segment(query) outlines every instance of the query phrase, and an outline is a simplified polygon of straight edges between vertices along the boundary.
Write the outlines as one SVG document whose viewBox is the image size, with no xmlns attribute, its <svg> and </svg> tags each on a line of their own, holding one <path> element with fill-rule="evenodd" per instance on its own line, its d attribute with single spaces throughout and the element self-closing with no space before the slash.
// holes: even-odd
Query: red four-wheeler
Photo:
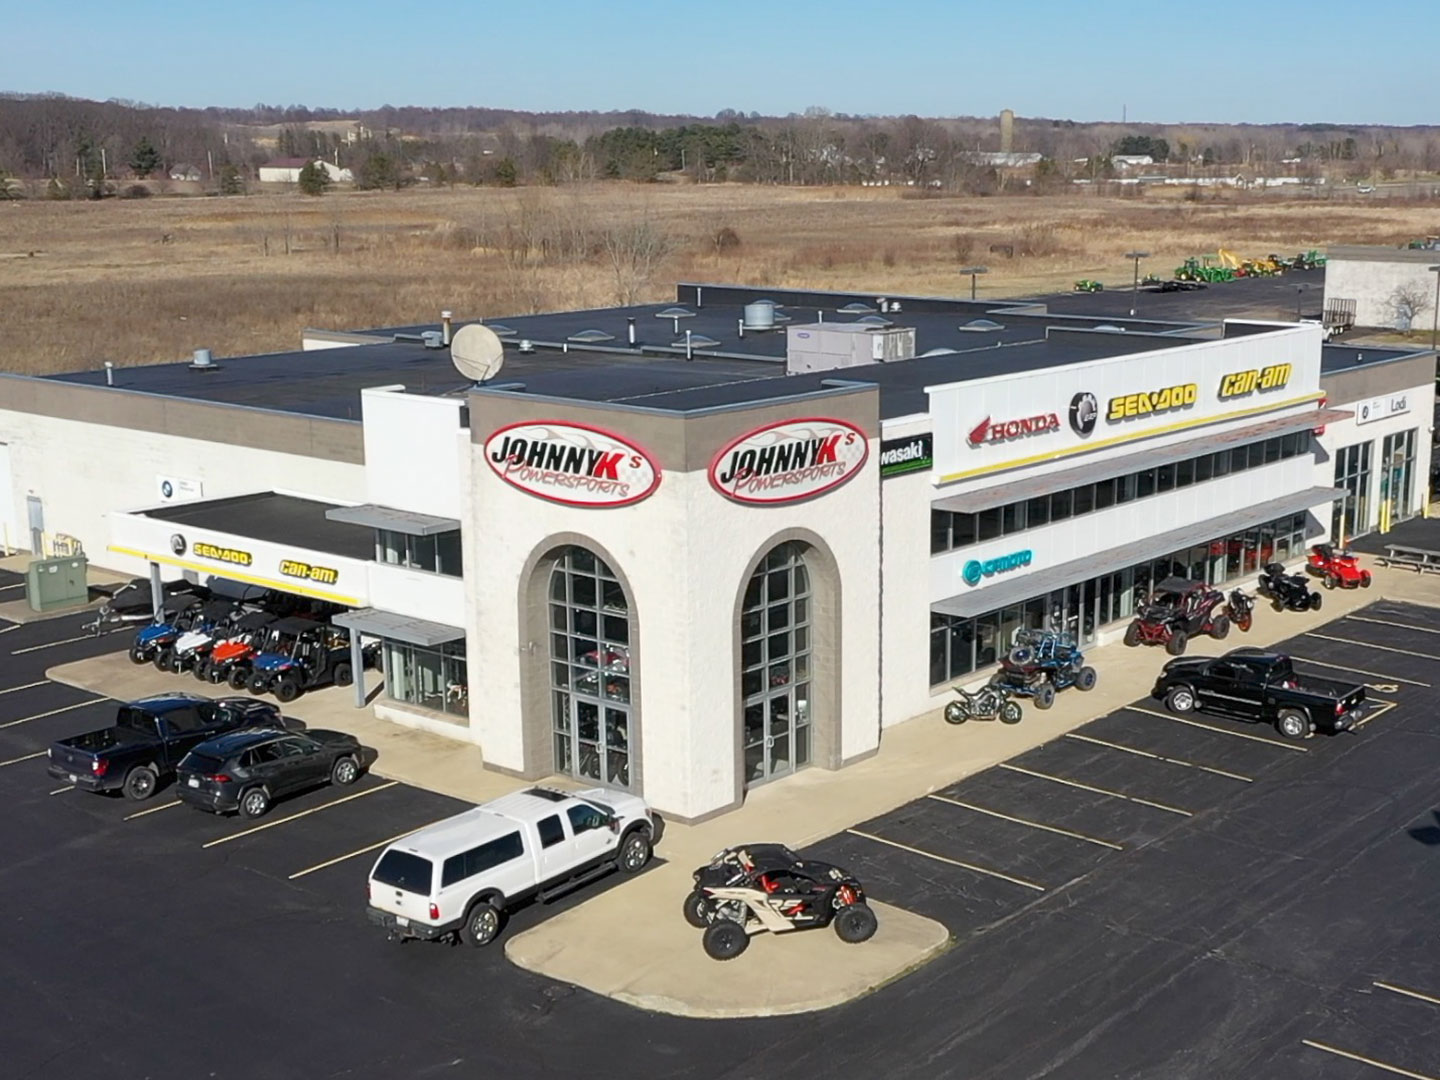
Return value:
<svg viewBox="0 0 1440 1080">
<path fill-rule="evenodd" d="M 1231 620 L 1220 610 L 1225 601 L 1223 593 L 1203 583 L 1180 577 L 1171 577 L 1162 581 L 1148 597 L 1125 632 L 1124 641 L 1127 646 L 1143 644 L 1162 644 L 1171 656 L 1184 654 L 1189 638 L 1205 633 L 1218 640 L 1227 636 Z"/>
<path fill-rule="evenodd" d="M 1310 549 L 1307 561 L 1307 570 L 1311 573 L 1321 576 L 1327 589 L 1360 587 L 1367 588 L 1371 585 L 1372 577 L 1370 571 L 1360 568 L 1357 555 L 1347 550 L 1338 550 L 1329 544 L 1317 544 Z"/>
<path fill-rule="evenodd" d="M 243 615 L 235 624 L 230 636 L 216 643 L 204 663 L 195 669 L 196 677 L 213 685 L 227 681 L 233 690 L 244 690 L 251 673 L 251 663 L 269 636 L 270 628 L 277 620 L 275 615 L 261 611 Z"/>
</svg>

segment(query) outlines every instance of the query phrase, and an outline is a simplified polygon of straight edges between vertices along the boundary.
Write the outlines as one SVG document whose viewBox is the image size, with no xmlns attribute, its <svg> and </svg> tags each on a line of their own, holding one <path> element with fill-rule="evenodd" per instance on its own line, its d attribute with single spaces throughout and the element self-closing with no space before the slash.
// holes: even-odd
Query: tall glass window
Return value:
<svg viewBox="0 0 1440 1080">
<path fill-rule="evenodd" d="M 1334 504 L 1331 534 L 1338 544 L 1341 537 L 1348 539 L 1369 529 L 1370 520 L 1369 505 L 1372 443 L 1366 442 L 1338 449 L 1335 454 L 1335 488 L 1345 489 L 1346 495 Z"/>
<path fill-rule="evenodd" d="M 386 694 L 393 700 L 460 717 L 468 717 L 468 688 L 465 643 L 463 639 L 434 648 L 427 648 L 387 638 L 383 644 L 383 658 L 386 681 Z"/>
<path fill-rule="evenodd" d="M 777 546 L 760 562 L 747 584 L 741 616 L 743 744 L 746 783 L 752 785 L 795 771 L 811 762 L 811 663 L 813 602 L 802 544 L 791 542 Z"/>
<path fill-rule="evenodd" d="M 1389 502 L 1391 518 L 1398 521 L 1412 515 L 1413 509 L 1416 429 L 1410 430 L 1388 436 L 1384 440 L 1381 459 L 1381 498 Z"/>
</svg>

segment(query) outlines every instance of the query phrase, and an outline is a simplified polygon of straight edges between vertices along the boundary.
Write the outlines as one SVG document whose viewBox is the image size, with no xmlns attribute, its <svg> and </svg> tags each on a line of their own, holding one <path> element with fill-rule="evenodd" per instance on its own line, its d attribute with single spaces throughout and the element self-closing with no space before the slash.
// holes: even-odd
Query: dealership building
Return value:
<svg viewBox="0 0 1440 1080">
<path fill-rule="evenodd" d="M 811 767 L 838 769 L 875 753 L 887 727 L 934 710 L 953 686 L 985 678 L 1020 627 L 1055 626 L 1092 645 L 1118 637 L 1148 587 L 1177 572 L 1221 587 L 1252 583 L 1258 565 L 1302 559 L 1308 545 L 1421 513 L 1428 500 L 1435 354 L 1324 344 L 1316 326 L 1248 321 L 1169 323 L 1054 315 L 1041 305 L 684 284 L 670 303 L 487 320 L 503 347 L 504 369 L 479 384 L 451 363 L 451 324 L 358 332 L 307 331 L 301 352 L 0 381 L 0 523 L 10 544 L 37 550 L 58 533 L 76 539 L 95 564 L 137 574 L 232 579 L 336 603 L 354 639 L 380 639 L 386 687 L 367 707 L 395 722 L 479 744 L 487 768 L 533 779 L 558 774 L 639 791 L 668 816 L 693 821 L 738 806 L 748 789 Z"/>
</svg>

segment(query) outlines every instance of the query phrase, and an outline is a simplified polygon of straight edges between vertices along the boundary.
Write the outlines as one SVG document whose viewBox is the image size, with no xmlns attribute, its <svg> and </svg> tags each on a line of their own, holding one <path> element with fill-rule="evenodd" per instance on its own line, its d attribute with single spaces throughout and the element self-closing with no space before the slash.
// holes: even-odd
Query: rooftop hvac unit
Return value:
<svg viewBox="0 0 1440 1080">
<path fill-rule="evenodd" d="M 913 327 L 879 327 L 856 323 L 814 323 L 787 327 L 787 374 L 818 372 L 912 359 L 916 354 L 916 333 Z"/>
</svg>

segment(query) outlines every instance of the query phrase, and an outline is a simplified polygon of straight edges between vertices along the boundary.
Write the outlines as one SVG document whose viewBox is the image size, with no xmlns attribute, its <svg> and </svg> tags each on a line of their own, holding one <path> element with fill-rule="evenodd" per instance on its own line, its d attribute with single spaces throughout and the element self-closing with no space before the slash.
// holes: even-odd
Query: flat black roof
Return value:
<svg viewBox="0 0 1440 1080">
<path fill-rule="evenodd" d="M 171 504 L 144 511 L 145 516 L 157 519 L 264 541 L 295 546 L 361 560 L 373 560 L 375 548 L 373 530 L 326 519 L 325 512 L 338 504 L 270 492 L 191 503 Z"/>
<path fill-rule="evenodd" d="M 1186 322 L 1216 322 L 1226 318 L 1258 318 L 1278 320 L 1294 320 L 1298 311 L 1302 316 L 1318 318 L 1323 308 L 1324 268 L 1292 270 L 1279 275 L 1237 278 L 1227 282 L 1212 283 L 1201 289 L 1170 292 L 1157 291 L 1155 287 L 1141 286 L 1134 300 L 1137 317 Z M 1096 293 L 1074 292 L 1039 295 L 1032 298 L 1053 313 L 1078 313 L 1127 317 L 1132 305 L 1132 287 L 1128 284 Z M 1160 277 L 1168 276 L 1168 269 L 1152 268 L 1142 262 L 1141 271 L 1153 270 Z"/>
</svg>

